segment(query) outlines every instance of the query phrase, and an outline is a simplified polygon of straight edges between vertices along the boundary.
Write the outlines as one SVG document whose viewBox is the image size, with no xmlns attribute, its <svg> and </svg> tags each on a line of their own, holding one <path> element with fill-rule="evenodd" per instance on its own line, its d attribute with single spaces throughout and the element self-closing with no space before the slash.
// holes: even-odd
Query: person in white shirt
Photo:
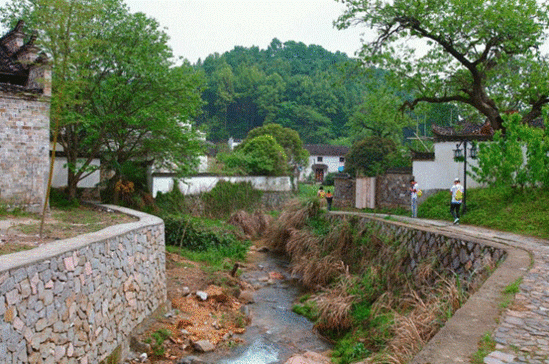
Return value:
<svg viewBox="0 0 549 364">
<path fill-rule="evenodd" d="M 459 224 L 460 216 L 460 208 L 462 203 L 463 193 L 463 187 L 460 183 L 460 179 L 455 177 L 454 184 L 450 190 L 451 196 L 451 200 L 450 211 L 454 219 L 454 224 Z"/>
<path fill-rule="evenodd" d="M 410 181 L 411 202 L 411 205 L 412 217 L 415 218 L 417 217 L 417 202 L 418 196 L 417 192 L 419 191 L 419 187 L 417 181 L 416 183 L 414 178 L 413 177 Z"/>
</svg>

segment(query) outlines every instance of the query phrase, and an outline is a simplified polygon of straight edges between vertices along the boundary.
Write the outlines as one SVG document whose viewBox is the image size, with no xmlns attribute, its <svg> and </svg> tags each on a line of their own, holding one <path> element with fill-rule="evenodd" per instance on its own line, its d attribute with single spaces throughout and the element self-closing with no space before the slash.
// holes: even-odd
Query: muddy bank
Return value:
<svg viewBox="0 0 549 364">
<path fill-rule="evenodd" d="M 287 269 L 287 263 L 282 257 L 269 253 L 252 253 L 250 257 L 249 268 L 244 270 L 241 279 L 247 282 L 255 288 L 254 295 L 255 302 L 247 306 L 250 312 L 251 322 L 244 334 L 237 336 L 245 342 L 237 347 L 199 356 L 197 357 L 206 363 L 233 364 L 245 364 L 252 363 L 256 364 L 283 363 L 294 354 L 306 351 L 324 352 L 330 349 L 330 344 L 320 338 L 313 332 L 313 324 L 303 317 L 292 312 L 292 306 L 301 292 L 296 280 L 289 276 Z"/>
</svg>

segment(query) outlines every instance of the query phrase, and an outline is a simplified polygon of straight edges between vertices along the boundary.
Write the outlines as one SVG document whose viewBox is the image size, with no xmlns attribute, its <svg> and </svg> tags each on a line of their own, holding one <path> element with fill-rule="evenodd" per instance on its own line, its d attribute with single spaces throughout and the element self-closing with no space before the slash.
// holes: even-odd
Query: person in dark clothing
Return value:
<svg viewBox="0 0 549 364">
<path fill-rule="evenodd" d="M 332 193 L 329 189 L 325 195 L 325 196 L 327 203 L 327 210 L 330 211 L 332 207 L 333 198 L 333 194 Z"/>
</svg>

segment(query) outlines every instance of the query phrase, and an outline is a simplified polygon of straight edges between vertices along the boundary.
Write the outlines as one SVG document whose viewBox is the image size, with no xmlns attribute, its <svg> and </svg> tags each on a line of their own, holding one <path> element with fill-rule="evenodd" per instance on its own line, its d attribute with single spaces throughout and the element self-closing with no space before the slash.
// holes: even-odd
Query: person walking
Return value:
<svg viewBox="0 0 549 364">
<path fill-rule="evenodd" d="M 333 199 L 333 195 L 331 191 L 329 189 L 326 193 L 325 197 L 327 202 L 327 210 L 330 211 L 331 211 Z"/>
<path fill-rule="evenodd" d="M 319 199 L 319 205 L 322 209 L 323 208 L 326 202 L 325 199 L 325 195 L 326 193 L 323 186 L 320 186 L 317 192 L 317 196 Z"/>
<path fill-rule="evenodd" d="M 460 209 L 463 197 L 463 187 L 460 183 L 460 179 L 455 177 L 454 184 L 450 190 L 451 196 L 451 200 L 450 211 L 454 219 L 454 224 L 457 225 L 459 224 L 460 216 Z"/>
<path fill-rule="evenodd" d="M 414 178 L 413 177 L 410 181 L 411 204 L 412 217 L 417 219 L 417 203 L 419 187 L 418 183 L 416 182 Z"/>
<path fill-rule="evenodd" d="M 325 192 L 323 186 L 320 186 L 317 192 L 317 197 L 320 197 L 318 198 L 323 199 L 325 196 Z"/>
</svg>

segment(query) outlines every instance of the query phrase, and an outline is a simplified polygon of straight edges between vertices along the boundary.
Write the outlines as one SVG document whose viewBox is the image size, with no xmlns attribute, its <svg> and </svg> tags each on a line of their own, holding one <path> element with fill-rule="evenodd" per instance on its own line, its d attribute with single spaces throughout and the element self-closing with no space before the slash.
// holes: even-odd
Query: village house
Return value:
<svg viewBox="0 0 549 364">
<path fill-rule="evenodd" d="M 19 21 L 15 27 L 0 39 L 0 175 L 0 202 L 16 206 L 22 206 L 31 211 L 39 211 L 44 204 L 49 170 L 49 146 L 51 81 L 51 73 L 46 56 L 38 53 L 38 49 L 34 44 L 37 36 L 32 35 L 26 43 L 23 31 L 24 21 Z"/>
<path fill-rule="evenodd" d="M 484 142 L 492 139 L 493 134 L 493 130 L 488 122 L 483 125 L 478 125 L 465 121 L 460 124 L 458 131 L 455 127 L 442 127 L 435 125 L 432 126 L 432 130 L 434 139 L 434 153 L 413 153 L 413 174 L 416 180 L 419 184 L 425 195 L 441 190 L 448 189 L 451 187 L 455 178 L 460 178 L 463 184 L 465 180 L 464 160 L 455 160 L 456 149 L 464 153 L 464 147 L 467 147 L 467 171 L 471 172 L 471 166 L 476 166 L 477 162 L 475 156 L 472 152 L 473 142 Z M 466 183 L 468 188 L 474 188 L 482 186 L 469 175 Z"/>
<path fill-rule="evenodd" d="M 324 144 L 308 144 L 303 146 L 310 154 L 308 164 L 301 173 L 300 180 L 314 179 L 317 182 L 322 182 L 327 174 L 342 172 L 345 165 L 345 157 L 349 150 L 349 148 L 344 146 L 336 146 Z"/>
</svg>

